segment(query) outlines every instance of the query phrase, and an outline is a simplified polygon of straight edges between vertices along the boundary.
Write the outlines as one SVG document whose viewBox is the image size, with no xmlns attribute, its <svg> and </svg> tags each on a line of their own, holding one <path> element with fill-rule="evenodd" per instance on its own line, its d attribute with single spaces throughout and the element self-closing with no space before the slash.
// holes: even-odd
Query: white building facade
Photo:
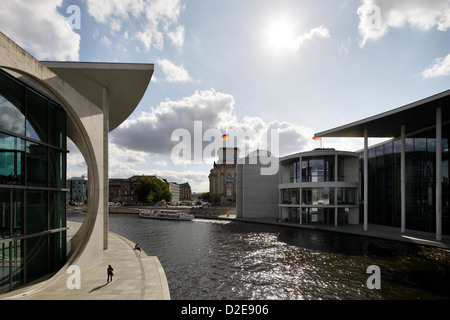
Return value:
<svg viewBox="0 0 450 320">
<path fill-rule="evenodd" d="M 279 220 L 299 224 L 325 224 L 330 225 L 359 224 L 359 155 L 353 152 L 339 151 L 332 149 L 316 149 L 311 151 L 298 153 L 280 158 L 279 181 Z"/>
</svg>

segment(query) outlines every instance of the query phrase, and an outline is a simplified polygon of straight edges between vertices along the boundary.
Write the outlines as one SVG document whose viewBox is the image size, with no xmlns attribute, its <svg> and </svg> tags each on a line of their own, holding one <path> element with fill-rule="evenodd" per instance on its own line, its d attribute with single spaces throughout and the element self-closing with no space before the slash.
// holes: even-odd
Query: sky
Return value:
<svg viewBox="0 0 450 320">
<path fill-rule="evenodd" d="M 110 133 L 109 178 L 127 178 L 133 175 L 157 175 L 174 182 L 190 184 L 193 192 L 209 192 L 208 174 L 217 158 L 215 153 L 203 152 L 217 140 L 207 139 L 206 133 L 244 133 L 249 137 L 247 151 L 266 148 L 279 157 L 320 147 L 354 151 L 363 148 L 363 139 L 323 138 L 321 143 L 312 139 L 314 134 L 385 112 L 450 89 L 450 0 L 206 0 L 3 0 L 0 15 L 0 30 L 39 60 L 62 61 L 148 63 L 154 64 L 155 70 L 147 91 L 136 109 L 124 123 Z M 69 141 L 68 178 L 88 174 L 85 161 L 75 146 Z M 193 156 L 196 141 L 200 141 L 200 158 Z M 191 134 L 190 155 L 186 136 L 174 133 Z M 276 133 L 279 144 L 269 143 Z"/>
</svg>

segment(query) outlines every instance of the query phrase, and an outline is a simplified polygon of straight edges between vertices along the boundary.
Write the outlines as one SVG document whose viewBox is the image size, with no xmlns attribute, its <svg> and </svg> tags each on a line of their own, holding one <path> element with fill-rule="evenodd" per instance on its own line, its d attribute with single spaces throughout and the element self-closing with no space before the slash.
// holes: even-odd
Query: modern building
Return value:
<svg viewBox="0 0 450 320">
<path fill-rule="evenodd" d="M 407 229 L 418 230 L 435 233 L 437 242 L 442 240 L 442 234 L 450 234 L 449 142 L 450 136 L 450 90 L 359 121 L 315 134 L 319 137 L 364 137 L 364 150 L 360 151 L 361 163 L 361 221 L 367 231 L 370 223 L 398 227 L 401 234 Z M 379 138 L 390 138 L 385 142 L 369 148 L 368 137 Z"/>
<path fill-rule="evenodd" d="M 359 157 L 357 153 L 327 149 L 314 149 L 316 150 L 285 156 L 280 159 L 279 180 L 279 217 L 283 221 L 301 224 L 326 224 L 330 225 L 359 224 L 358 202 L 359 186 Z"/>
<path fill-rule="evenodd" d="M 210 202 L 214 203 L 218 202 L 220 204 L 231 203 L 235 203 L 236 199 L 236 166 L 239 156 L 239 150 L 237 147 L 229 148 L 224 147 L 219 149 L 218 156 L 219 156 L 218 163 L 214 162 L 213 169 L 210 170 L 209 178 L 210 186 Z"/>
<path fill-rule="evenodd" d="M 167 182 L 168 187 L 170 192 L 171 192 L 172 196 L 172 203 L 175 203 L 180 201 L 180 186 L 178 183 L 174 182 Z"/>
<path fill-rule="evenodd" d="M 267 167 L 271 163 L 278 163 L 279 159 L 273 156 L 266 151 L 259 150 L 252 153 L 244 159 L 240 159 L 236 167 L 236 217 L 246 219 L 270 218 L 274 221 L 278 218 L 279 211 L 278 208 L 278 198 L 279 200 L 278 190 L 279 178 L 278 171 L 273 174 L 264 174 L 262 169 Z"/>
<path fill-rule="evenodd" d="M 6 36 L 0 33 L 0 233 L 0 293 L 7 292 L 51 274 L 56 278 L 66 277 L 66 270 L 69 265 L 75 264 L 82 268 L 90 265 L 102 256 L 104 251 L 108 249 L 108 134 L 125 120 L 135 109 L 145 92 L 153 74 L 154 64 L 87 63 L 71 62 L 39 62 Z M 66 237 L 66 176 L 67 138 L 71 139 L 83 155 L 89 173 L 88 188 L 88 212 L 83 224 L 68 245 Z"/>
<path fill-rule="evenodd" d="M 67 182 L 67 188 L 69 189 L 68 198 L 69 202 L 74 203 L 86 203 L 88 198 L 88 181 L 87 177 L 83 176 L 79 177 L 74 177 L 70 178 Z"/>
</svg>

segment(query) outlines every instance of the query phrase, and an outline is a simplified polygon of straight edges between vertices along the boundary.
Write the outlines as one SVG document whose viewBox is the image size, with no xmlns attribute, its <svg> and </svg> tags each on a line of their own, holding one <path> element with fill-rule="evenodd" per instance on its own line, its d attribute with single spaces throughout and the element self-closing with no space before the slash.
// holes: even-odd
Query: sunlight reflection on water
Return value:
<svg viewBox="0 0 450 320">
<path fill-rule="evenodd" d="M 110 230 L 140 244 L 147 253 L 158 257 L 166 272 L 172 299 L 208 299 L 212 300 L 229 299 L 268 299 L 287 300 L 316 299 L 447 299 L 450 295 L 450 251 L 394 242 L 326 232 L 227 221 L 197 220 L 191 222 L 175 221 L 142 220 L 135 215 L 115 215 L 110 215 Z M 381 290 L 369 290 L 366 285 L 367 277 L 366 270 L 369 265 L 380 265 L 383 280 Z"/>
</svg>

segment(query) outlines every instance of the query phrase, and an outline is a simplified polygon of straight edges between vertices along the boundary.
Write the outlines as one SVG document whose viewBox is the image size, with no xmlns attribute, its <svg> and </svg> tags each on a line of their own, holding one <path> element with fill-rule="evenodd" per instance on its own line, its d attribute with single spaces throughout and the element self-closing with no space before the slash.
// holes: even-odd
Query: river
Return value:
<svg viewBox="0 0 450 320">
<path fill-rule="evenodd" d="M 450 299 L 450 251 L 406 243 L 331 232 L 233 221 L 196 219 L 192 221 L 172 221 L 143 219 L 133 214 L 110 214 L 110 230 L 140 244 L 145 253 L 158 257 L 166 273 L 172 300 L 300 300 L 337 299 L 347 300 L 398 299 Z M 68 214 L 68 221 L 82 221 L 85 214 Z M 369 266 L 379 266 L 379 273 L 366 273 Z M 381 289 L 373 288 L 377 282 Z"/>
</svg>

